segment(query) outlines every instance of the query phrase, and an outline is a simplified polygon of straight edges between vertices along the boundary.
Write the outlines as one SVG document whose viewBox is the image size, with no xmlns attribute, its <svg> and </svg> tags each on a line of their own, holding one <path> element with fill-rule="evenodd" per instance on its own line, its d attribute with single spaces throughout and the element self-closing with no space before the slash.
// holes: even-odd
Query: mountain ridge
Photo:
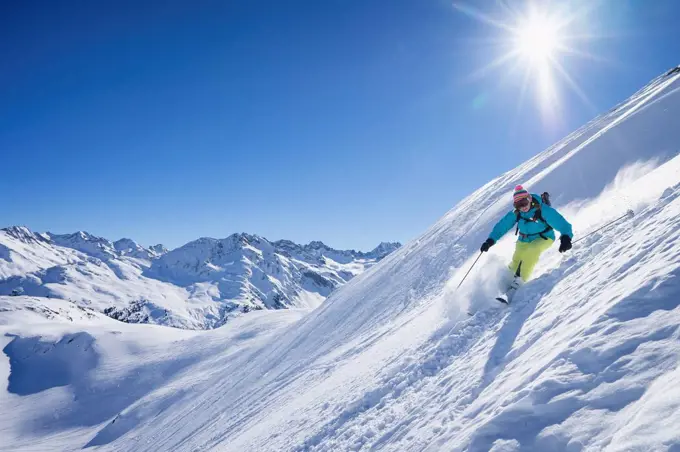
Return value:
<svg viewBox="0 0 680 452">
<path fill-rule="evenodd" d="M 0 230 L 0 294 L 64 298 L 86 307 L 91 307 L 116 319 L 129 322 L 154 323 L 192 329 L 214 328 L 223 324 L 233 316 L 261 309 L 315 308 L 332 292 L 401 246 L 395 242 L 383 242 L 369 252 L 334 249 L 317 240 L 303 246 L 288 240 L 271 241 L 255 234 L 235 233 L 221 239 L 202 237 L 169 251 L 162 244 L 146 247 L 127 237 L 114 241 L 82 231 L 67 234 L 37 233 L 24 226 L 11 226 Z"/>
</svg>

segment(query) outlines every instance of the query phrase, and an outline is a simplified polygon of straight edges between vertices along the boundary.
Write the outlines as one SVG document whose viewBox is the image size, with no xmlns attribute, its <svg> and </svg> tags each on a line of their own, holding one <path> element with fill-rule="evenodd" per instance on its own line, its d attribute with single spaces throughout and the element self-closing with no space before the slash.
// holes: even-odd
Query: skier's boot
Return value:
<svg viewBox="0 0 680 452">
<path fill-rule="evenodd" d="M 517 291 L 521 286 L 523 283 L 523 279 L 522 281 L 521 277 L 516 276 L 511 283 L 506 293 L 507 300 L 507 304 L 511 303 Z"/>
<path fill-rule="evenodd" d="M 517 270 L 513 278 L 510 282 L 504 294 L 503 294 L 496 298 L 497 301 L 507 304 L 511 303 L 517 291 L 523 283 L 523 281 L 520 275 L 521 273 L 521 261 L 518 266 Z"/>
</svg>

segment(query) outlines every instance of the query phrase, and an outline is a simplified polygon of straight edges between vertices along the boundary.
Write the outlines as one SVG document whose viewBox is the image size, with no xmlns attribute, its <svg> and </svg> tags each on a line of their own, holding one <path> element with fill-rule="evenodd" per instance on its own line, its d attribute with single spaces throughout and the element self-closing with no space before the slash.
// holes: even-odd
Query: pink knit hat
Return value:
<svg viewBox="0 0 680 452">
<path fill-rule="evenodd" d="M 522 185 L 517 185 L 515 188 L 513 196 L 513 203 L 516 203 L 521 200 L 525 198 L 529 198 L 531 196 L 528 191 L 524 189 Z"/>
</svg>

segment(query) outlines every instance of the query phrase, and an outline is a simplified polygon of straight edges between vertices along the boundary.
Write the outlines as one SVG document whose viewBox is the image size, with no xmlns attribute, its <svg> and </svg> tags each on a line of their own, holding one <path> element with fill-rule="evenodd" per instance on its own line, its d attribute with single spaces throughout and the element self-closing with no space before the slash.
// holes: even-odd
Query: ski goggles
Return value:
<svg viewBox="0 0 680 452">
<path fill-rule="evenodd" d="M 531 203 L 529 198 L 522 198 L 517 200 L 513 203 L 514 207 L 518 209 L 522 209 L 528 207 Z"/>
</svg>

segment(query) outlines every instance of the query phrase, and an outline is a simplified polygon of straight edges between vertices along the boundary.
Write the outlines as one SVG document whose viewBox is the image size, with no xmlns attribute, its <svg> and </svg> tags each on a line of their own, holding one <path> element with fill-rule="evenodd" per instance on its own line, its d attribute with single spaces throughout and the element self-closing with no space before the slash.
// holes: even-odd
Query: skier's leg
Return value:
<svg viewBox="0 0 680 452">
<path fill-rule="evenodd" d="M 528 281 L 542 253 L 548 249 L 552 245 L 554 241 L 550 239 L 544 239 L 540 238 L 531 242 L 525 243 L 523 247 L 517 248 L 515 254 L 520 254 L 516 257 L 520 263 L 521 261 L 520 276 L 524 282 Z M 513 256 L 513 264 L 515 261 L 515 256 Z"/>
<path fill-rule="evenodd" d="M 511 273 L 510 280 L 504 295 L 497 297 L 496 299 L 507 304 L 511 303 L 514 296 L 523 283 L 529 279 L 542 253 L 550 247 L 554 241 L 550 240 L 539 239 L 531 242 L 517 242 L 512 261 L 508 268 Z"/>
<path fill-rule="evenodd" d="M 518 271 L 523 272 L 523 268 L 524 266 L 523 261 L 525 257 L 529 243 L 525 242 L 517 241 L 516 244 L 515 250 L 513 254 L 512 260 L 508 268 L 509 268 L 512 277 L 516 276 Z"/>
</svg>

